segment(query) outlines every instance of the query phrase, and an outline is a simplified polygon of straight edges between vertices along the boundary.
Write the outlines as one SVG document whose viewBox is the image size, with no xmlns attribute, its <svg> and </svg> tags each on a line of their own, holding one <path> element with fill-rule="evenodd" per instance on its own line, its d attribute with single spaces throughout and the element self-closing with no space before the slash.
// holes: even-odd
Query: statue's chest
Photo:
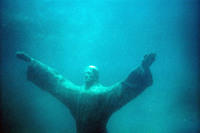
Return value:
<svg viewBox="0 0 200 133">
<path fill-rule="evenodd" d="M 82 119 L 87 119 L 89 117 L 94 117 L 98 116 L 103 112 L 105 112 L 106 108 L 106 103 L 104 102 L 103 95 L 99 95 L 98 93 L 98 95 L 84 94 L 79 94 L 81 95 L 77 96 L 76 111 L 77 116 L 78 116 Z"/>
<path fill-rule="evenodd" d="M 83 94 L 81 94 L 81 95 L 80 94 L 78 98 L 77 96 L 77 105 L 78 105 L 80 110 L 82 109 L 90 111 L 88 110 L 92 110 L 101 107 L 99 106 L 103 104 L 103 97 L 100 95 Z"/>
</svg>

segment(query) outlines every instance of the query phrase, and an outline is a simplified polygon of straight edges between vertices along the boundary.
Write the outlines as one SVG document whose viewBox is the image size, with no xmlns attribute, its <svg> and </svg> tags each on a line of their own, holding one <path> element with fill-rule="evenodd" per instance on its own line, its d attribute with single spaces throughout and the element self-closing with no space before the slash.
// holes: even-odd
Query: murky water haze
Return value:
<svg viewBox="0 0 200 133">
<path fill-rule="evenodd" d="M 165 1 L 151 0 L 139 1 L 117 0 L 113 1 L 109 0 L 94 1 L 88 0 L 83 1 L 61 0 L 40 0 L 29 1 L 21 0 L 15 1 L 7 0 L 3 0 L 1 6 L 1 72 L 3 128 L 9 133 L 56 133 L 75 133 L 75 123 L 67 108 L 55 98 L 48 93 L 38 88 L 26 80 L 26 63 L 18 60 L 15 56 L 15 52 L 19 50 L 24 51 L 33 57 L 52 67 L 68 79 L 79 85 L 83 84 L 84 80 L 84 68 L 88 65 L 92 64 L 98 66 L 100 73 L 100 80 L 103 85 L 111 85 L 126 78 L 127 75 L 140 64 L 145 54 L 154 52 L 158 55 L 156 61 L 151 68 L 154 79 L 154 84 L 143 93 L 115 113 L 110 119 L 107 126 L 109 133 L 196 133 L 200 131 L 199 104 L 199 81 L 198 77 L 199 71 L 199 14 L 200 5 L 198 0 L 173 0 Z"/>
</svg>

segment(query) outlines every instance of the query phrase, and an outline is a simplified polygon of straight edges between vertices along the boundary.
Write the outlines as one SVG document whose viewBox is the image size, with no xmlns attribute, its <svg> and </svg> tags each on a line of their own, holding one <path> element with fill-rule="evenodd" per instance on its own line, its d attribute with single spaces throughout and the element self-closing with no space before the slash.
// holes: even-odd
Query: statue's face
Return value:
<svg viewBox="0 0 200 133">
<path fill-rule="evenodd" d="M 85 82 L 88 83 L 93 83 L 98 81 L 98 69 L 94 66 L 91 65 L 87 67 L 85 71 Z"/>
</svg>

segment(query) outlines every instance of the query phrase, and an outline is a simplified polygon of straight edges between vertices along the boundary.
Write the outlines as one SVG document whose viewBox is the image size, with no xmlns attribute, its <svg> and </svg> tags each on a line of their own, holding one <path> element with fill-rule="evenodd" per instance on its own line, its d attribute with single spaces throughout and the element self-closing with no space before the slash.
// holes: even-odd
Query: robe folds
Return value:
<svg viewBox="0 0 200 133">
<path fill-rule="evenodd" d="M 69 108 L 70 111 L 76 122 L 77 133 L 107 133 L 106 125 L 110 116 L 124 105 L 133 99 L 141 93 L 146 88 L 152 85 L 153 82 L 151 73 L 149 68 L 145 69 L 141 66 L 131 72 L 128 77 L 124 80 L 111 86 L 107 87 L 98 84 L 86 90 L 83 86 L 79 86 L 74 84 L 69 80 L 65 79 L 62 75 L 58 74 L 55 70 L 37 60 L 33 59 L 29 64 L 27 71 L 27 79 L 36 85 L 43 90 L 47 91 L 61 101 L 65 105 Z"/>
</svg>

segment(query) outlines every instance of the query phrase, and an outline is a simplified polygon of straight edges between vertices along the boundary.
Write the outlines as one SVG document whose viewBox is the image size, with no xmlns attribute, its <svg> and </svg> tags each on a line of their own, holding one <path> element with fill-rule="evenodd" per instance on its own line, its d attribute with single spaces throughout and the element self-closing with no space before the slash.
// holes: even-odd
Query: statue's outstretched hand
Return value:
<svg viewBox="0 0 200 133">
<path fill-rule="evenodd" d="M 17 51 L 16 53 L 16 57 L 26 62 L 31 62 L 32 58 L 25 53 L 20 51 Z"/>
<path fill-rule="evenodd" d="M 142 65 L 145 69 L 146 68 L 150 67 L 153 62 L 155 61 L 156 55 L 155 53 L 152 53 L 145 55 L 143 61 L 142 60 Z"/>
</svg>

